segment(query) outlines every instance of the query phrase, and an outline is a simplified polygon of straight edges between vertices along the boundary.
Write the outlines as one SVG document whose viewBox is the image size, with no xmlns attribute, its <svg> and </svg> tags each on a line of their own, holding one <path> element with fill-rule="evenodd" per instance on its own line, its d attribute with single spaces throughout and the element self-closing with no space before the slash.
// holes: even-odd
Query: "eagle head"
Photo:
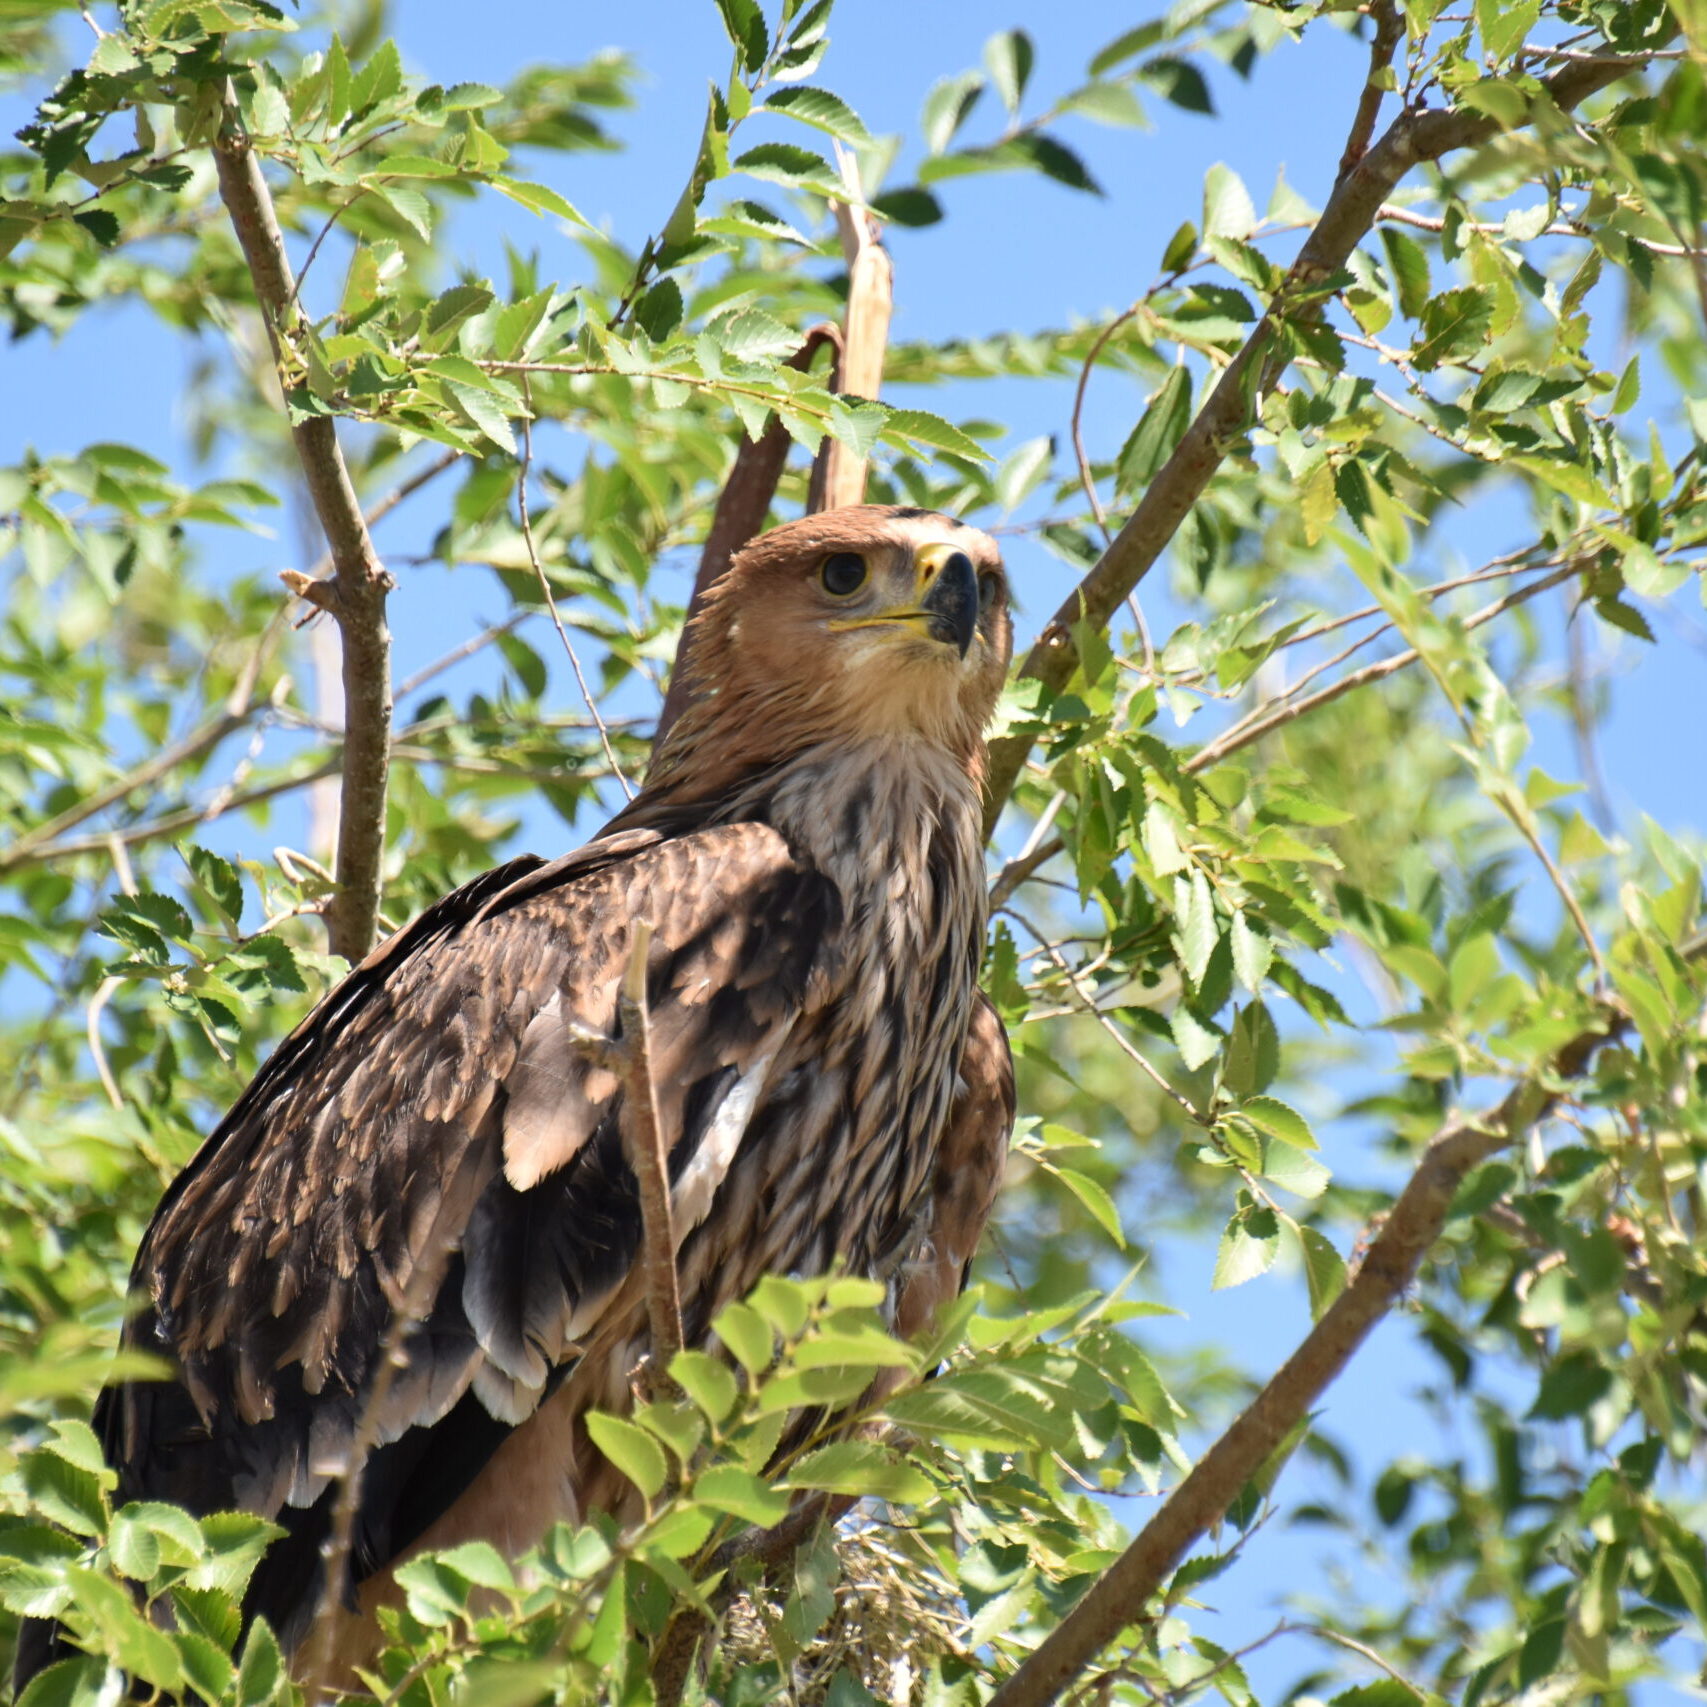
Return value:
<svg viewBox="0 0 1707 1707">
<path fill-rule="evenodd" d="M 690 700 L 654 759 L 647 784 L 666 787 L 687 769 L 703 774 L 709 757 L 748 770 L 780 762 L 810 746 L 875 739 L 921 740 L 948 751 L 971 772 L 981 771 L 984 729 L 996 703 L 1012 651 L 1008 591 L 999 551 L 989 535 L 943 514 L 910 507 L 868 505 L 828 511 L 774 529 L 745 546 L 703 601 L 682 648 L 690 678 Z"/>
</svg>

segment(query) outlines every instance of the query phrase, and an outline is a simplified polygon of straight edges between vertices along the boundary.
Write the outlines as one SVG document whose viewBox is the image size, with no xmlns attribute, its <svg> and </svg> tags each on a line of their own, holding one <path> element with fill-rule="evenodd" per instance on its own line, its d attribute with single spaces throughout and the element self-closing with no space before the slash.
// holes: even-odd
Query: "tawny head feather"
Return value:
<svg viewBox="0 0 1707 1707">
<path fill-rule="evenodd" d="M 705 599 L 683 643 L 691 697 L 654 757 L 647 786 L 674 792 L 687 779 L 711 788 L 823 744 L 883 739 L 925 742 L 951 754 L 976 778 L 982 774 L 983 734 L 1006 674 L 1012 647 L 1007 585 L 998 549 L 991 537 L 946 515 L 908 507 L 856 506 L 823 513 L 776 528 L 746 546 Z"/>
</svg>

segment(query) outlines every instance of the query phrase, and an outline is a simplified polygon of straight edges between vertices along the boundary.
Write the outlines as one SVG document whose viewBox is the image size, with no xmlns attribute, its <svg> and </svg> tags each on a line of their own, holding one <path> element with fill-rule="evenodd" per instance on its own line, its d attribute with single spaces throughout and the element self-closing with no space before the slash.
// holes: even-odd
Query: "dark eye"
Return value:
<svg viewBox="0 0 1707 1707">
<path fill-rule="evenodd" d="M 838 597 L 845 597 L 855 592 L 864 584 L 867 577 L 867 567 L 863 558 L 853 552 L 839 552 L 825 559 L 820 571 L 821 583 L 827 592 Z"/>
<path fill-rule="evenodd" d="M 996 602 L 1000 589 L 999 577 L 992 572 L 985 572 L 978 579 L 980 612 L 987 613 Z"/>
</svg>

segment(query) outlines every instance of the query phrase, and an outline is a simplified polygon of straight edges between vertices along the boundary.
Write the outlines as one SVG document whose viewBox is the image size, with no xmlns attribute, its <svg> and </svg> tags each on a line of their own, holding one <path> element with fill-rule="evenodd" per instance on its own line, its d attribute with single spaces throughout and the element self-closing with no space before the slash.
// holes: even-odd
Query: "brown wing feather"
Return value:
<svg viewBox="0 0 1707 1707">
<path fill-rule="evenodd" d="M 742 823 L 666 839 L 649 830 L 615 836 L 552 864 L 520 860 L 448 897 L 366 960 L 277 1051 L 164 1200 L 138 1254 L 133 1285 L 143 1304 L 129 1337 L 174 1359 L 182 1387 L 127 1386 L 107 1396 L 105 1427 L 129 1493 L 175 1498 L 202 1510 L 238 1503 L 267 1512 L 311 1504 L 347 1452 L 370 1379 L 400 1311 L 409 1324 L 408 1361 L 374 1420 L 385 1443 L 477 1401 L 502 1424 L 515 1424 L 537 1404 L 578 1323 L 626 1273 L 638 1241 L 638 1209 L 618 1139 L 618 1088 L 568 1046 L 567 1024 L 610 1029 L 636 919 L 654 926 L 648 985 L 660 1052 L 661 1113 L 680 1168 L 729 1085 L 767 1059 L 793 1020 L 826 988 L 841 921 L 837 892 L 766 826 Z"/>
<path fill-rule="evenodd" d="M 1014 1070 L 1006 1032 L 993 1005 L 981 990 L 975 996 L 960 1068 L 961 1087 L 938 1151 L 920 1256 L 910 1267 L 897 1300 L 895 1332 L 905 1339 L 927 1333 L 941 1308 L 960 1294 L 999 1191 L 1016 1110 Z"/>
</svg>

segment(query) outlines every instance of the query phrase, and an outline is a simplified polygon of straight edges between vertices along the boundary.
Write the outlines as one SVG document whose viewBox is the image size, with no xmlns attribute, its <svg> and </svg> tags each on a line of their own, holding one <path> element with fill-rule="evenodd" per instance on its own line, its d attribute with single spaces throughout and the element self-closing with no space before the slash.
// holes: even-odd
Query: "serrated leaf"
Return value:
<svg viewBox="0 0 1707 1707">
<path fill-rule="evenodd" d="M 695 1500 L 749 1523 L 763 1527 L 779 1522 L 788 1513 L 789 1497 L 785 1491 L 770 1486 L 758 1476 L 735 1465 L 713 1465 L 698 1477 L 692 1486 Z"/>
<path fill-rule="evenodd" d="M 1117 1207 L 1107 1190 L 1097 1181 L 1074 1169 L 1054 1167 L 1050 1169 L 1087 1210 L 1120 1249 L 1126 1249 L 1126 1242 Z"/>
<path fill-rule="evenodd" d="M 1137 78 L 1183 110 L 1214 117 L 1215 110 L 1207 83 L 1199 69 L 1188 61 L 1163 55 L 1136 69 Z"/>
<path fill-rule="evenodd" d="M 1265 1145 L 1261 1173 L 1264 1178 L 1295 1196 L 1311 1199 L 1321 1196 L 1331 1182 L 1332 1176 L 1328 1169 L 1304 1151 L 1278 1139 L 1272 1139 Z"/>
<path fill-rule="evenodd" d="M 1116 490 L 1122 495 L 1134 495 L 1151 480 L 1168 459 L 1190 424 L 1192 385 L 1188 369 L 1178 365 L 1170 371 L 1120 451 L 1116 465 Z"/>
<path fill-rule="evenodd" d="M 999 33 L 989 38 L 984 45 L 983 56 L 998 94 L 1011 115 L 1018 113 L 1034 62 L 1034 49 L 1029 36 L 1024 30 L 1014 29 Z"/>
<path fill-rule="evenodd" d="M 884 437 L 895 443 L 924 445 L 981 462 L 990 460 L 989 453 L 960 429 L 935 414 L 915 409 L 890 409 L 885 424 Z"/>
<path fill-rule="evenodd" d="M 1191 872 L 1189 881 L 1183 881 L 1175 888 L 1183 891 L 1183 905 L 1178 918 L 1185 971 L 1194 989 L 1201 988 L 1205 971 L 1219 939 L 1219 924 L 1208 879 L 1200 867 Z"/>
<path fill-rule="evenodd" d="M 933 85 L 926 97 L 921 114 L 921 127 L 927 148 L 932 155 L 940 155 L 948 146 L 977 103 L 985 86 L 985 77 L 978 71 L 968 71 L 942 80 Z"/>
<path fill-rule="evenodd" d="M 723 1362 L 707 1353 L 691 1349 L 679 1352 L 671 1364 L 670 1375 L 713 1424 L 721 1423 L 732 1413 L 739 1398 L 739 1387 L 735 1376 Z"/>
<path fill-rule="evenodd" d="M 1244 239 L 1250 235 L 1257 223 L 1254 205 L 1241 179 L 1230 167 L 1218 162 L 1209 169 L 1204 180 L 1202 230 L 1207 235 Z"/>
<path fill-rule="evenodd" d="M 1304 1150 L 1316 1150 L 1319 1146 L 1308 1124 L 1301 1115 L 1284 1102 L 1265 1095 L 1249 1096 L 1239 1104 L 1239 1111 L 1265 1134 Z"/>
<path fill-rule="evenodd" d="M 856 147 L 870 146 L 872 137 L 855 111 L 841 98 L 827 90 L 804 84 L 790 84 L 773 91 L 764 103 L 764 111 L 784 114 Z"/>
<path fill-rule="evenodd" d="M 499 448 L 513 456 L 517 454 L 517 444 L 507 416 L 501 404 L 487 391 L 448 380 L 446 388 L 457 407 L 484 436 Z"/>
<path fill-rule="evenodd" d="M 1259 996 L 1273 957 L 1273 945 L 1265 933 L 1253 925 L 1243 911 L 1234 913 L 1229 929 L 1230 943 L 1236 976 L 1251 994 Z"/>
<path fill-rule="evenodd" d="M 751 1307 L 743 1303 L 731 1303 L 713 1320 L 713 1329 L 724 1344 L 750 1374 L 757 1374 L 768 1368 L 773 1358 L 774 1346 L 773 1329 Z"/>
<path fill-rule="evenodd" d="M 537 213 L 554 215 L 584 229 L 592 229 L 590 222 L 560 193 L 550 187 L 527 181 L 500 176 L 490 178 L 490 186 L 517 203 Z"/>
<path fill-rule="evenodd" d="M 1271 1210 L 1259 1207 L 1239 1210 L 1229 1221 L 1220 1242 L 1212 1280 L 1212 1289 L 1219 1290 L 1239 1285 L 1266 1272 L 1272 1265 L 1279 1247 L 1279 1231 L 1277 1219 Z"/>
<path fill-rule="evenodd" d="M 750 74 L 761 71 L 769 52 L 769 39 L 764 17 L 757 0 L 715 0 L 729 38 L 739 52 L 743 68 Z"/>
<path fill-rule="evenodd" d="M 661 1492 L 668 1478 L 668 1466 L 662 1450 L 650 1434 L 633 1423 L 600 1411 L 590 1411 L 585 1419 L 588 1433 L 601 1452 L 650 1500 Z"/>
<path fill-rule="evenodd" d="M 900 1459 L 893 1450 L 876 1441 L 848 1440 L 831 1442 L 808 1453 L 788 1469 L 788 1487 L 850 1494 L 912 1504 L 928 1501 L 934 1490 L 931 1481 Z"/>
</svg>

